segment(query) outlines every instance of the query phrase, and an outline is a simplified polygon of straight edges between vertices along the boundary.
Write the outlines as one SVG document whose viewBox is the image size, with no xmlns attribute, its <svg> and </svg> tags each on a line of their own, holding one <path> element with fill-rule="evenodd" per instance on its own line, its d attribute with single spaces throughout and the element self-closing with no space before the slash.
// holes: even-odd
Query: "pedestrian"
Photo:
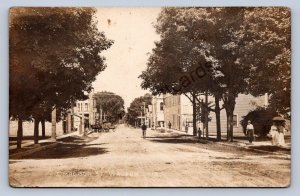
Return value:
<svg viewBox="0 0 300 196">
<path fill-rule="evenodd" d="M 272 145 L 278 145 L 278 133 L 279 135 L 278 131 L 278 127 L 277 127 L 275 122 L 273 122 L 273 125 L 272 125 L 270 130 L 268 136 L 271 137 L 271 141 Z"/>
<path fill-rule="evenodd" d="M 146 136 L 146 131 L 147 127 L 144 122 L 142 126 L 141 125 L 143 137 L 144 139 Z"/>
<path fill-rule="evenodd" d="M 286 131 L 283 125 L 279 125 L 278 128 L 278 146 L 284 146 L 285 144 L 284 135 Z"/>
<path fill-rule="evenodd" d="M 248 123 L 246 129 L 246 133 L 248 137 L 249 142 L 251 145 L 254 138 L 254 128 L 251 122 L 252 121 L 248 121 Z"/>
<path fill-rule="evenodd" d="M 201 137 L 202 132 L 199 126 L 198 131 L 198 135 L 200 139 Z"/>
<path fill-rule="evenodd" d="M 186 124 L 185 127 L 185 132 L 188 133 L 188 124 Z"/>
<path fill-rule="evenodd" d="M 171 128 L 171 122 L 169 120 L 168 126 L 170 130 Z"/>
</svg>

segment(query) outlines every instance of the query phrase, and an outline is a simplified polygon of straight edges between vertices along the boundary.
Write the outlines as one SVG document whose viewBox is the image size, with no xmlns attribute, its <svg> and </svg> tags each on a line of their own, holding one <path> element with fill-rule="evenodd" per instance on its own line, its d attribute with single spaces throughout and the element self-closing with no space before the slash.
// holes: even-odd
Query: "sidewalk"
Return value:
<svg viewBox="0 0 300 196">
<path fill-rule="evenodd" d="M 79 131 L 77 131 L 69 133 L 56 137 L 57 140 L 60 139 L 74 135 L 79 135 Z M 34 145 L 34 141 L 29 141 L 31 142 L 22 143 L 21 148 L 27 147 L 33 145 Z M 48 139 L 39 140 L 39 144 L 41 144 L 49 142 L 53 142 L 54 141 L 50 138 Z M 9 150 L 12 150 L 17 148 L 17 145 L 11 145 L 10 147 L 9 145 Z"/>
<path fill-rule="evenodd" d="M 13 145 L 9 146 L 9 158 L 15 159 L 13 158 L 19 158 L 36 152 L 50 148 L 53 148 L 59 144 L 59 140 L 70 137 L 71 136 L 81 136 L 84 134 L 79 134 L 79 131 L 75 131 L 70 133 L 69 133 L 56 137 L 56 141 L 55 141 L 50 138 L 41 140 L 40 139 L 38 144 L 34 144 L 34 141 L 26 142 L 27 143 L 22 143 L 22 145 L 21 149 L 17 149 L 17 145 Z"/>
<path fill-rule="evenodd" d="M 217 142 L 218 145 L 219 144 L 226 146 L 238 147 L 241 148 L 248 149 L 260 152 L 264 152 L 278 154 L 282 155 L 283 154 L 287 154 L 284 152 L 290 152 L 291 148 L 291 142 L 290 136 L 286 138 L 286 142 L 285 146 L 273 146 L 271 143 L 271 139 L 269 140 L 260 141 L 258 140 L 254 141 L 250 144 L 247 137 L 243 136 L 235 137 L 232 143 L 227 141 L 225 136 L 222 136 L 221 141 Z M 192 133 L 188 133 L 181 131 L 173 129 L 165 128 L 163 131 L 176 133 L 189 136 L 193 136 L 193 134 Z M 204 140 L 208 142 L 215 143 L 213 140 L 217 137 L 215 135 L 213 136 L 209 136 L 209 138 L 207 141 L 206 137 L 201 137 L 201 140 Z M 195 137 L 195 139 L 199 139 L 198 136 Z M 156 130 L 154 131 L 158 131 L 160 130 Z"/>
</svg>

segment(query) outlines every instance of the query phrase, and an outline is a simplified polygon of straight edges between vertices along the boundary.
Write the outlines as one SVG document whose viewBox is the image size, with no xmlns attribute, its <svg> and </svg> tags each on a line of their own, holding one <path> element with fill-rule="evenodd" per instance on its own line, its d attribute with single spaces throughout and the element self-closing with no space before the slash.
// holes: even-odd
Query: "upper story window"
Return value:
<svg viewBox="0 0 300 196">
<path fill-rule="evenodd" d="M 85 111 L 88 111 L 88 103 L 85 103 Z"/>
<path fill-rule="evenodd" d="M 163 111 L 164 107 L 164 105 L 162 101 L 160 104 L 160 110 Z"/>
</svg>

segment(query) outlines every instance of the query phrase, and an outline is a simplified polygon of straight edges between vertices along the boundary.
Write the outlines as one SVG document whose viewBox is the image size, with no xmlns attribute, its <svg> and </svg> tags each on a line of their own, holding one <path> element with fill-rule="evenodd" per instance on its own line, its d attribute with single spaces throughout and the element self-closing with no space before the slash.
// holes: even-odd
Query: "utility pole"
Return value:
<svg viewBox="0 0 300 196">
<path fill-rule="evenodd" d="M 208 92 L 206 89 L 205 96 L 205 121 L 206 135 L 206 139 L 209 139 L 209 135 L 208 124 Z"/>
<path fill-rule="evenodd" d="M 103 120 L 103 116 L 102 111 L 103 113 L 102 108 L 100 104 L 100 123 L 102 126 Z"/>
<path fill-rule="evenodd" d="M 145 106 L 145 102 L 143 102 L 143 106 L 144 114 L 144 124 L 146 124 L 146 115 Z"/>
<path fill-rule="evenodd" d="M 52 112 L 51 118 L 52 124 L 52 130 L 51 139 L 55 141 L 56 141 L 56 108 L 54 105 Z"/>
<path fill-rule="evenodd" d="M 193 123 L 192 121 L 193 125 L 193 136 L 197 136 L 197 132 L 196 117 L 197 110 L 196 107 L 196 100 L 195 96 L 197 96 L 193 94 L 192 101 L 193 116 Z"/>
<path fill-rule="evenodd" d="M 70 133 L 72 129 L 72 122 L 71 117 L 72 119 L 72 112 L 70 109 L 67 113 L 67 133 Z"/>
<path fill-rule="evenodd" d="M 79 132 L 80 136 L 82 133 L 82 128 L 84 124 L 84 115 L 82 114 L 80 118 Z"/>
</svg>

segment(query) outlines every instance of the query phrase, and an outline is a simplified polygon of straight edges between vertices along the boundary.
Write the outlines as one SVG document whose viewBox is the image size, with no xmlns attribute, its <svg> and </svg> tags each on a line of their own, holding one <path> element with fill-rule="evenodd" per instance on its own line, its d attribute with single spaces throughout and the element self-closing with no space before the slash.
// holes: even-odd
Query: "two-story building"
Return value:
<svg viewBox="0 0 300 196">
<path fill-rule="evenodd" d="M 163 95 L 152 96 L 152 105 L 150 105 L 149 110 L 151 112 L 150 115 L 150 121 L 149 126 L 151 126 L 151 128 L 165 127 L 164 107 L 164 100 Z"/>
<path fill-rule="evenodd" d="M 165 109 L 164 114 L 165 112 L 165 118 L 166 126 L 169 126 L 170 123 L 172 129 L 180 130 L 181 131 L 185 131 L 187 126 L 188 130 L 192 130 L 193 113 L 192 112 L 192 105 L 188 98 L 183 95 L 175 95 L 167 94 L 165 95 L 164 96 L 164 101 Z"/>
<path fill-rule="evenodd" d="M 165 94 L 164 97 L 164 108 L 166 127 L 170 122 L 172 130 L 173 129 L 186 132 L 192 134 L 193 130 L 192 121 L 193 123 L 193 109 L 191 101 L 184 95 L 175 95 Z M 260 97 L 254 97 L 250 95 L 240 94 L 236 100 L 236 104 L 234 112 L 234 133 L 238 133 L 242 134 L 243 132 L 242 126 L 240 124 L 241 118 L 249 113 L 252 110 L 259 106 L 263 107 L 267 105 L 268 103 L 267 95 Z M 209 116 L 210 120 L 208 124 L 209 135 L 216 135 L 216 120 L 215 113 L 210 112 Z M 222 134 L 226 134 L 227 130 L 227 118 L 226 113 L 224 108 L 220 113 L 221 123 L 221 128 Z M 199 120 L 197 123 L 197 129 L 199 128 L 203 131 L 203 124 Z M 210 95 L 207 100 L 210 102 L 214 102 L 214 98 Z M 220 106 L 222 107 L 223 103 L 220 100 Z"/>
<path fill-rule="evenodd" d="M 73 109 L 74 115 L 74 128 L 78 130 L 83 130 L 85 127 L 89 127 L 89 129 L 91 125 L 95 124 L 97 115 L 96 105 L 96 101 L 93 96 L 94 96 L 94 92 L 92 91 L 89 95 L 88 94 L 89 98 L 85 100 L 76 102 L 76 105 Z"/>
</svg>

